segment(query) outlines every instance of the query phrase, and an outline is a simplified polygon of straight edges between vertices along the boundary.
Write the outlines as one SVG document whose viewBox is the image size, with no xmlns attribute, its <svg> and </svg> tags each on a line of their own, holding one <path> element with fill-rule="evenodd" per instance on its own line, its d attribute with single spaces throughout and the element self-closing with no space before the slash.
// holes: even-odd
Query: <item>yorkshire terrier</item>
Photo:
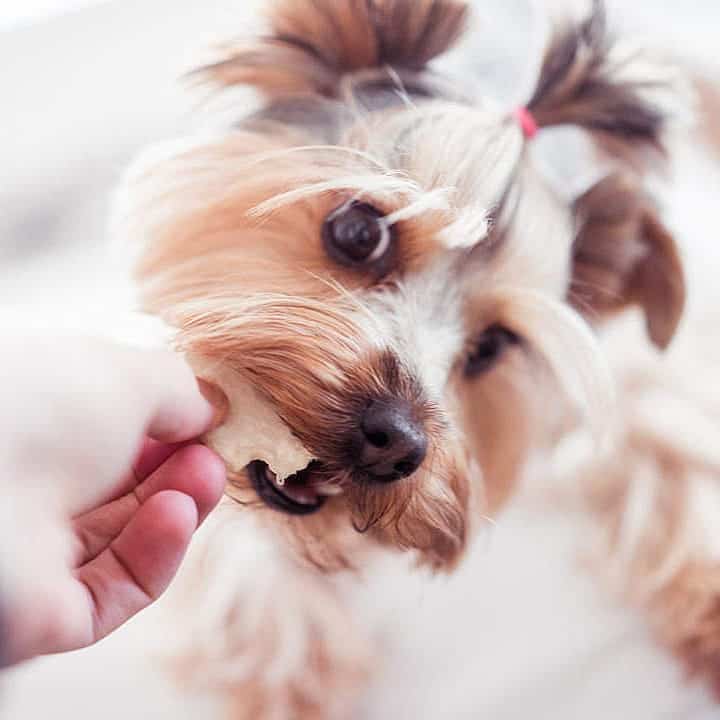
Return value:
<svg viewBox="0 0 720 720">
<path fill-rule="evenodd" d="M 213 628 L 198 634 L 191 667 L 238 698 L 234 718 L 345 718 L 374 665 L 371 639 L 344 599 L 348 583 L 360 582 L 378 553 L 403 551 L 434 571 L 452 572 L 484 520 L 500 509 L 529 467 L 551 474 L 551 454 L 571 436 L 588 428 L 597 441 L 576 468 L 592 510 L 602 522 L 609 552 L 618 554 L 639 467 L 662 489 L 635 533 L 631 555 L 623 565 L 627 590 L 656 573 L 653 588 L 638 595 L 660 637 L 696 670 L 720 681 L 720 594 L 703 580 L 710 559 L 681 553 L 668 565 L 678 489 L 671 479 L 687 477 L 688 451 L 642 431 L 633 398 L 645 398 L 653 374 L 611 370 L 604 325 L 630 307 L 643 313 L 649 341 L 661 350 L 670 345 L 684 310 L 685 288 L 681 256 L 648 191 L 648 180 L 667 156 L 666 133 L 687 100 L 675 70 L 610 37 L 600 1 L 585 20 L 554 21 L 534 90 L 521 108 L 507 108 L 477 94 L 475 79 L 441 76 L 430 65 L 460 39 L 468 20 L 469 8 L 458 0 L 273 0 L 267 35 L 226 47 L 223 56 L 195 75 L 218 88 L 253 87 L 264 100 L 261 108 L 224 132 L 156 150 L 130 170 L 116 231 L 141 246 L 137 275 L 145 309 L 175 328 L 177 347 L 218 381 L 213 396 L 232 406 L 232 383 L 246 384 L 280 417 L 285 433 L 306 452 L 306 462 L 285 480 L 263 455 L 239 469 L 227 449 L 229 512 L 244 519 L 219 526 L 200 603 Z M 585 133 L 590 150 L 583 159 L 595 180 L 573 196 L 549 177 L 535 157 L 532 139 L 552 126 L 574 126 Z M 621 340 L 623 354 L 645 340 Z"/>
</svg>

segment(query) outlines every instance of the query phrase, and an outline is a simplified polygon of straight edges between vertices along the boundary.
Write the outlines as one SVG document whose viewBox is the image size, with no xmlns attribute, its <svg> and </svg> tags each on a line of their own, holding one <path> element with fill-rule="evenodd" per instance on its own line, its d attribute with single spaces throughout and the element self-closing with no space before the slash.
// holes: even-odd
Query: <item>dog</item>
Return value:
<svg viewBox="0 0 720 720">
<path fill-rule="evenodd" d="M 669 155 L 667 137 L 691 100 L 677 68 L 612 38 L 599 0 L 586 19 L 555 18 L 533 91 L 519 108 L 505 107 L 478 93 L 476 78 L 439 75 L 432 63 L 461 40 L 470 8 L 458 0 L 274 0 L 266 35 L 224 47 L 222 56 L 193 75 L 223 91 L 249 85 L 262 96 L 262 107 L 220 133 L 155 148 L 129 171 L 113 225 L 116 237 L 140 250 L 135 273 L 144 308 L 174 328 L 176 349 L 252 385 L 314 460 L 283 482 L 261 456 L 241 470 L 228 466 L 228 503 L 201 564 L 208 581 L 196 581 L 208 626 L 195 633 L 193 653 L 182 667 L 227 691 L 235 718 L 346 718 L 375 668 L 378 649 L 347 598 L 381 554 L 402 552 L 433 572 L 453 572 L 477 532 L 502 508 L 526 473 L 561 474 L 556 467 L 572 439 L 590 437 L 591 443 L 563 472 L 584 480 L 578 495 L 603 534 L 605 558 L 622 592 L 643 608 L 660 641 L 675 651 L 691 670 L 716 683 L 720 644 L 711 556 L 679 535 L 685 512 L 678 509 L 698 473 L 716 470 L 640 412 L 658 388 L 670 388 L 657 352 L 670 346 L 684 312 L 686 289 L 681 253 L 651 194 L 652 181 Z M 560 126 L 578 129 L 584 139 L 578 162 L 583 187 L 559 186 L 533 152 L 535 137 Z M 643 315 L 646 333 L 612 334 L 615 321 L 629 312 Z M 655 488 L 639 520 L 635 499 L 641 479 Z"/>
</svg>

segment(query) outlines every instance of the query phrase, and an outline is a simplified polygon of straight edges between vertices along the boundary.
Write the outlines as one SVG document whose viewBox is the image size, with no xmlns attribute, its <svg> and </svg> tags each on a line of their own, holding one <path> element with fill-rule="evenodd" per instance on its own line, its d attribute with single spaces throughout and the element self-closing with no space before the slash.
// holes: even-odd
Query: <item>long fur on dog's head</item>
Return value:
<svg viewBox="0 0 720 720">
<path fill-rule="evenodd" d="M 541 176 L 516 115 L 486 99 L 470 99 L 450 79 L 437 76 L 427 65 L 461 36 L 468 10 L 457 0 L 279 0 L 272 3 L 268 35 L 230 47 L 225 57 L 198 72 L 216 86 L 252 85 L 266 98 L 262 109 L 218 137 L 167 151 L 133 171 L 122 232 L 143 241 L 143 254 L 138 270 L 147 308 L 177 327 L 179 347 L 233 368 L 270 400 L 287 426 L 320 461 L 321 475 L 344 489 L 312 516 L 288 517 L 263 509 L 269 522 L 318 567 L 351 566 L 360 532 L 382 543 L 417 552 L 421 560 L 436 568 L 450 568 L 460 556 L 474 524 L 506 497 L 538 440 L 561 419 L 564 394 L 597 414 L 610 393 L 590 326 L 630 304 L 643 308 L 653 342 L 668 345 L 682 312 L 684 290 L 678 253 L 643 188 L 644 154 L 662 151 L 667 116 L 663 99 L 670 87 L 665 75 L 647 75 L 647 60 L 610 42 L 599 2 L 588 21 L 555 26 L 528 109 L 540 127 L 571 124 L 586 130 L 617 169 L 570 206 Z M 353 469 L 347 442 L 369 402 L 399 400 L 411 407 L 429 442 L 425 463 L 409 477 L 382 486 L 361 481 Z M 353 266 L 335 261 L 323 237 L 329 218 L 358 204 L 381 224 L 390 244 L 378 263 Z M 244 473 L 231 478 L 243 501 L 259 503 Z"/>
</svg>

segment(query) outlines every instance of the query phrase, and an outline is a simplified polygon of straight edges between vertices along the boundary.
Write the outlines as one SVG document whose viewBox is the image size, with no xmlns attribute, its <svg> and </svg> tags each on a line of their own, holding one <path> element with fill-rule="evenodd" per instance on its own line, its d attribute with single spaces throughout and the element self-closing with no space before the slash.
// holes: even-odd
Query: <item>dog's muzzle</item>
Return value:
<svg viewBox="0 0 720 720">
<path fill-rule="evenodd" d="M 272 509 L 293 515 L 310 515 L 321 509 L 330 496 L 341 494 L 343 490 L 337 475 L 358 483 L 385 485 L 399 481 L 415 473 L 426 458 L 428 443 L 427 433 L 415 407 L 403 398 L 384 398 L 368 401 L 361 412 L 355 427 L 346 439 L 342 471 L 336 474 L 323 462 L 316 460 L 290 477 L 281 481 L 264 461 L 256 460 L 247 467 L 249 479 L 259 498 Z"/>
</svg>

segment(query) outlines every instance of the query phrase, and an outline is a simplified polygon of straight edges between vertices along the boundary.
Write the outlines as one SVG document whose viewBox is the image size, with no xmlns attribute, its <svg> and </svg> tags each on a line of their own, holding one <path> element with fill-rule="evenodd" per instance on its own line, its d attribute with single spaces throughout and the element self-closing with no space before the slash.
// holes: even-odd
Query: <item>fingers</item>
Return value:
<svg viewBox="0 0 720 720">
<path fill-rule="evenodd" d="M 190 445 L 179 450 L 143 483 L 137 487 L 134 494 L 140 503 L 145 503 L 152 495 L 167 489 L 177 490 L 193 498 L 198 510 L 199 523 L 202 523 L 209 513 L 218 503 L 224 490 L 226 475 L 225 466 L 218 456 L 210 449 L 201 445 Z"/>
<path fill-rule="evenodd" d="M 170 490 L 180 492 L 192 498 L 197 508 L 199 525 L 221 499 L 224 488 L 226 476 L 224 464 L 216 454 L 202 445 L 189 445 L 174 451 L 146 480 L 124 496 L 77 518 L 74 522 L 74 529 L 82 547 L 77 564 L 84 563 L 96 556 L 123 530 L 140 506 L 155 494 Z M 174 446 L 150 444 L 147 456 L 142 457 L 143 469 L 147 470 Z"/>
<path fill-rule="evenodd" d="M 227 396 L 218 386 L 200 378 L 199 377 L 198 382 L 199 389 L 205 398 L 212 406 L 214 411 L 214 415 L 209 430 L 212 430 L 220 426 L 226 420 L 229 410 L 229 400 Z"/>
<path fill-rule="evenodd" d="M 40 620 L 28 630 L 30 654 L 73 649 L 89 644 L 110 632 L 159 596 L 175 574 L 196 527 L 220 499 L 226 475 L 222 463 L 210 450 L 197 445 L 181 446 L 204 433 L 211 424 L 214 410 L 203 397 L 189 365 L 170 352 L 128 350 L 111 344 L 78 341 L 71 343 L 23 348 L 10 375 L 14 380 L 7 404 L 9 421 L 0 425 L 9 450 L 5 465 L 17 484 L 19 496 L 39 497 L 57 513 L 57 540 L 43 545 L 45 563 L 29 586 L 31 593 L 16 592 L 22 603 L 4 611 L 6 616 Z M 68 568 L 70 539 L 65 517 L 96 507 L 77 521 L 79 530 L 93 547 L 92 559 L 73 574 Z M 127 475 L 145 434 L 161 443 L 146 443 L 137 464 L 136 475 Z M 135 492 L 97 508 L 104 499 L 115 497 L 123 482 Z"/>
<path fill-rule="evenodd" d="M 178 450 L 188 443 L 162 443 L 146 436 L 143 441 L 142 446 L 132 467 L 115 485 L 112 492 L 106 499 L 106 503 L 122 497 L 131 492 L 171 456 Z"/>
<path fill-rule="evenodd" d="M 133 475 L 136 484 L 143 481 L 156 470 L 170 457 L 182 447 L 183 443 L 165 443 L 146 437 L 133 467 Z"/>
<path fill-rule="evenodd" d="M 187 441 L 203 434 L 211 425 L 214 415 L 214 409 L 201 393 L 194 375 L 189 366 L 175 354 L 162 351 L 133 352 L 131 361 L 136 377 L 137 387 L 150 412 L 145 430 L 146 434 L 157 440 L 168 443 Z"/>
<path fill-rule="evenodd" d="M 198 521 L 198 512 L 192 498 L 178 491 L 168 490 L 153 495 L 145 502 L 118 537 L 96 558 L 78 571 L 77 580 L 87 588 L 89 611 L 93 618 L 92 637 L 87 644 L 101 639 L 155 600 L 163 593 L 178 570 Z"/>
<path fill-rule="evenodd" d="M 28 584 L 31 592 L 23 594 L 5 616 L 13 630 L 12 635 L 18 647 L 5 648 L 9 655 L 0 661 L 15 662 L 35 655 L 76 649 L 91 644 L 116 628 L 159 596 L 167 586 L 177 570 L 195 529 L 221 498 L 225 481 L 225 469 L 221 460 L 205 446 L 194 445 L 180 448 L 139 486 L 139 490 L 78 519 L 74 530 L 84 539 L 87 558 L 74 576 L 57 571 L 67 564 L 62 556 L 50 563 L 51 551 L 45 550 L 48 571 L 32 576 L 38 581 Z"/>
<path fill-rule="evenodd" d="M 209 402 L 202 396 L 192 370 L 179 356 L 168 351 L 131 349 L 102 343 L 88 343 L 82 350 L 83 367 L 77 369 L 74 379 L 77 390 L 66 398 L 64 417 L 70 417 L 57 444 L 63 449 L 51 454 L 57 457 L 56 474 L 64 471 L 67 481 L 62 484 L 69 512 L 73 514 L 86 511 L 118 495 L 133 484 L 133 476 L 128 474 L 145 435 L 167 444 L 182 443 L 197 438 L 210 427 L 214 412 Z M 152 460 L 155 451 L 150 453 L 150 468 L 158 459 Z M 94 478 L 89 485 L 87 478 Z"/>
</svg>

